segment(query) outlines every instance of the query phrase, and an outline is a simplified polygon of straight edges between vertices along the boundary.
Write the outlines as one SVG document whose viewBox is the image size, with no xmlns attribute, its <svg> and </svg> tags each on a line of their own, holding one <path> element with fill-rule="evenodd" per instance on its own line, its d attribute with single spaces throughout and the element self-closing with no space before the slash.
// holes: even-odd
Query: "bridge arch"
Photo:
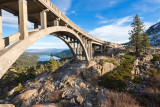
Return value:
<svg viewBox="0 0 160 107">
<path fill-rule="evenodd" d="M 28 37 L 23 40 L 20 40 L 15 43 L 9 47 L 4 49 L 0 52 L 0 62 L 4 62 L 2 63 L 0 63 L 0 78 L 2 77 L 9 68 L 18 58 L 22 53 L 37 41 L 46 36 L 50 34 L 57 34 L 62 33 L 66 35 L 64 36 L 68 36 L 68 34 L 70 34 L 75 37 L 80 44 L 85 54 L 85 57 L 87 61 L 89 61 L 88 52 L 87 54 L 87 49 L 86 49 L 82 40 L 77 33 L 70 29 L 66 27 L 60 26 L 55 26 L 53 27 L 49 27 L 45 29 L 41 29 L 33 33 L 30 33 Z M 69 45 L 68 41 L 62 38 L 61 34 L 59 37 L 61 37 L 65 43 L 69 46 L 74 55 L 75 55 L 75 49 L 74 51 L 70 45 Z"/>
</svg>

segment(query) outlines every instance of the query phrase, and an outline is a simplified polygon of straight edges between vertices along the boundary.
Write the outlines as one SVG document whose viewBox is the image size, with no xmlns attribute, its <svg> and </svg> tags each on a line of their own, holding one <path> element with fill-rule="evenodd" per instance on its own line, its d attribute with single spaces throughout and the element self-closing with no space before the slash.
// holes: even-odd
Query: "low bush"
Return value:
<svg viewBox="0 0 160 107">
<path fill-rule="evenodd" d="M 1 96 L 0 97 L 1 100 L 5 100 L 9 95 L 7 91 L 6 93 L 5 93 Z"/>
<path fill-rule="evenodd" d="M 143 83 L 142 82 L 142 78 L 138 75 L 134 75 L 134 79 L 133 82 L 137 84 Z"/>
<path fill-rule="evenodd" d="M 105 86 L 105 87 L 119 91 L 121 91 L 125 89 L 126 85 L 126 81 L 129 80 L 130 80 L 131 76 L 131 71 L 133 67 L 133 62 L 135 58 L 135 56 L 129 55 L 125 55 L 121 61 L 120 65 L 112 72 L 110 72 L 102 76 L 101 79 L 100 85 Z"/>
<path fill-rule="evenodd" d="M 156 75 L 155 77 L 150 77 L 146 82 L 145 86 L 146 86 L 143 91 L 142 93 L 137 95 L 137 99 L 140 103 L 142 105 L 146 107 L 160 107 L 160 75 Z"/>
<path fill-rule="evenodd" d="M 152 57 L 153 55 L 153 59 L 150 61 L 156 61 L 160 62 L 160 54 L 153 54 Z"/>
<path fill-rule="evenodd" d="M 14 92 L 18 91 L 22 90 L 23 87 L 21 83 L 20 82 L 17 88 L 16 87 L 14 91 L 16 91 Z"/>
<path fill-rule="evenodd" d="M 99 102 L 101 106 L 102 107 L 140 107 L 137 101 L 128 94 L 116 92 L 111 91 L 107 91 L 106 94 L 107 94 L 106 99 L 106 101 L 101 101 Z"/>
<path fill-rule="evenodd" d="M 106 62 L 111 63 L 115 65 L 116 66 L 118 66 L 118 63 L 113 59 L 100 59 L 100 62 L 103 62 L 101 63 Z"/>
</svg>

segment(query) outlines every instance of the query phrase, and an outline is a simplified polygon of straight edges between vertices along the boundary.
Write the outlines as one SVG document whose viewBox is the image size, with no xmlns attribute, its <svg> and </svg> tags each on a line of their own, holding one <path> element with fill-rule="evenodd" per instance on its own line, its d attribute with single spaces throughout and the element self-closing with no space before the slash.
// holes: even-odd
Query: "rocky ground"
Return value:
<svg viewBox="0 0 160 107">
<path fill-rule="evenodd" d="M 99 61 L 99 59 L 103 59 L 108 57 L 102 57 L 102 56 L 96 58 L 88 64 L 88 63 L 84 61 L 82 62 L 76 62 L 74 61 L 67 65 L 67 67 L 60 69 L 53 73 L 46 73 L 38 77 L 33 81 L 27 81 L 20 93 L 16 94 L 15 93 L 10 97 L 6 99 L 5 103 L 10 103 L 16 105 L 16 107 L 20 106 L 25 107 L 32 105 L 47 104 L 51 104 L 56 106 L 59 105 L 63 105 L 63 107 L 67 107 L 71 106 L 76 107 L 82 106 L 86 107 L 90 107 L 94 106 L 95 107 L 99 107 L 99 106 L 98 102 L 101 100 L 105 100 L 105 96 L 104 93 L 106 89 L 98 85 L 98 77 L 103 74 L 110 71 L 110 70 L 114 69 L 115 66 L 111 63 L 106 63 L 102 65 Z"/>
<path fill-rule="evenodd" d="M 106 103 L 111 107 L 112 99 L 118 101 L 114 104 L 118 104 L 121 103 L 121 105 L 128 107 L 139 107 L 138 103 L 133 99 L 129 96 L 121 93 L 115 93 L 103 87 L 98 85 L 99 79 L 99 77 L 108 72 L 111 71 L 119 65 L 123 55 L 125 54 L 125 51 L 123 50 L 112 49 L 106 53 L 102 56 L 98 56 L 93 59 L 90 63 L 84 62 L 72 61 L 66 64 L 63 68 L 59 68 L 56 72 L 48 73 L 46 73 L 42 75 L 37 77 L 34 81 L 29 80 L 24 84 L 22 89 L 18 92 L 14 92 L 14 88 L 10 93 L 10 97 L 9 97 L 4 101 L 0 101 L 0 103 L 11 104 L 15 105 L 17 107 L 26 107 L 30 106 L 37 107 L 106 107 Z M 152 69 L 156 69 L 154 68 L 160 69 L 160 67 L 159 62 L 153 62 L 150 60 L 154 57 L 150 54 L 147 54 L 142 57 L 137 59 L 136 58 L 134 62 L 134 66 L 132 71 L 132 75 L 140 75 L 143 79 L 147 79 L 148 77 L 148 72 Z M 135 84 L 131 82 L 126 89 L 127 90 L 133 90 L 133 91 L 138 93 L 142 93 L 146 90 L 143 89 L 147 86 L 145 85 L 141 85 Z M 126 99 L 131 100 L 132 100 L 132 102 L 128 101 L 127 103 Z M 125 104 L 124 102 L 123 104 L 121 100 L 126 101 Z M 109 60 L 105 62 L 101 60 Z"/>
</svg>

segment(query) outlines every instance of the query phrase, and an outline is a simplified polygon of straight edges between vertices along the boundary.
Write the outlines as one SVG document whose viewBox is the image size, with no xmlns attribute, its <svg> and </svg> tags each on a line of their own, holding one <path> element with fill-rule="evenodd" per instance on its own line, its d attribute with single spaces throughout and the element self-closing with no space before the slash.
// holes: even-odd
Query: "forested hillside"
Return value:
<svg viewBox="0 0 160 107">
<path fill-rule="evenodd" d="M 39 57 L 35 55 L 33 55 L 27 52 L 24 52 L 17 60 L 13 65 L 15 67 L 25 67 L 23 68 L 31 66 L 36 66 L 38 62 Z"/>
</svg>

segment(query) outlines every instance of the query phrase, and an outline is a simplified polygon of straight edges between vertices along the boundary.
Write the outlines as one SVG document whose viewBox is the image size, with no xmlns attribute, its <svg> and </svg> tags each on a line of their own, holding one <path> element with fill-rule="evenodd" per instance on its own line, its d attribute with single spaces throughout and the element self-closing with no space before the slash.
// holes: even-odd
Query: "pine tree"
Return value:
<svg viewBox="0 0 160 107">
<path fill-rule="evenodd" d="M 130 42 L 135 49 L 135 52 L 138 57 L 139 53 L 139 52 L 143 50 L 143 45 L 142 45 L 144 30 L 144 26 L 142 22 L 141 22 L 139 17 L 137 14 L 134 18 L 133 23 L 132 22 L 131 26 L 133 29 L 129 32 L 131 33 L 129 33 L 131 37 L 130 38 Z"/>
<path fill-rule="evenodd" d="M 53 58 L 51 58 L 48 63 L 47 66 L 47 67 L 49 70 L 50 71 L 54 71 L 58 68 L 57 61 Z"/>
<path fill-rule="evenodd" d="M 143 48 L 145 51 L 146 54 L 146 50 L 151 46 L 149 40 L 148 35 L 147 37 L 147 33 L 144 33 L 143 35 L 143 39 L 142 44 Z"/>
</svg>

